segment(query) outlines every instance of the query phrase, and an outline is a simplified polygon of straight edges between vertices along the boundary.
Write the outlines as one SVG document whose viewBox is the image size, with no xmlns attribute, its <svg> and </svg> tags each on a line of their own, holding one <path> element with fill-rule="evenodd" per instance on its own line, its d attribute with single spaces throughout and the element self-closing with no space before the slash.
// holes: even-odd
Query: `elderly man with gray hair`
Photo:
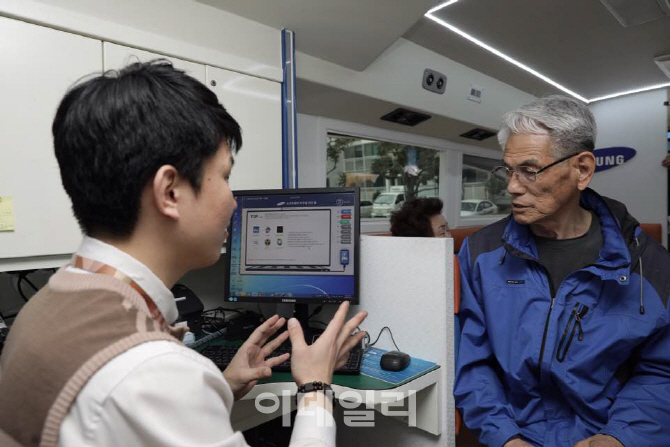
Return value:
<svg viewBox="0 0 670 447">
<path fill-rule="evenodd" d="M 536 446 L 605 447 L 670 446 L 670 315 L 667 308 L 670 295 L 670 255 L 663 247 L 645 234 L 623 204 L 601 196 L 587 187 L 595 172 L 594 146 L 597 126 L 589 109 L 581 102 L 562 96 L 548 96 L 506 114 L 498 137 L 504 152 L 503 165 L 493 170 L 506 181 L 513 208 L 510 216 L 479 231 L 465 241 L 459 255 L 462 277 L 462 299 L 459 317 L 462 328 L 455 388 L 455 399 L 467 426 L 479 432 L 481 442 L 491 447 Z"/>
</svg>

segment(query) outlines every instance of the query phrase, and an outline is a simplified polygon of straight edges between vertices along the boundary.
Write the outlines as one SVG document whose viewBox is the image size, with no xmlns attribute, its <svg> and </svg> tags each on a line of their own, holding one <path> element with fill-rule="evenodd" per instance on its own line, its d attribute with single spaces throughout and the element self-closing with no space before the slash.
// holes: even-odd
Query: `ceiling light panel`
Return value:
<svg viewBox="0 0 670 447">
<path fill-rule="evenodd" d="M 449 0 L 436 6 L 428 11 L 424 16 L 438 24 L 512 64 L 564 92 L 588 104 L 588 103 L 651 90 L 670 87 L 670 83 L 653 85 L 606 95 L 590 99 L 584 97 L 553 80 L 547 76 L 517 60 L 499 50 L 440 18 L 435 15 L 436 12 L 441 11 L 459 1 L 460 0 Z M 651 0 L 658 5 L 660 10 L 664 12 L 670 11 L 670 0 Z M 660 57 L 662 58 L 669 57 L 661 62 L 656 58 L 656 62 L 667 75 L 666 68 L 670 71 L 670 55 Z M 612 9 L 607 4 L 633 2 L 637 2 L 637 0 L 600 0 L 612 13 Z"/>
<path fill-rule="evenodd" d="M 562 85 L 548 77 L 495 48 L 441 19 L 429 12 L 424 15 L 426 17 L 466 39 L 512 64 L 537 77 L 564 92 L 584 102 L 588 103 L 588 100 L 584 97 Z"/>
</svg>

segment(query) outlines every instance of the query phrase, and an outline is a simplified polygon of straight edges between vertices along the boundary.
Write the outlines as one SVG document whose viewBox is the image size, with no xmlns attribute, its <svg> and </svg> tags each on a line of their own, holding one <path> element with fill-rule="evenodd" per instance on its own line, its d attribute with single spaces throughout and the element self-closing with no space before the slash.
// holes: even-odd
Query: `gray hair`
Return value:
<svg viewBox="0 0 670 447">
<path fill-rule="evenodd" d="M 593 150 L 597 131 L 595 120 L 592 113 L 585 104 L 575 99 L 560 95 L 553 95 L 537 99 L 513 111 L 507 112 L 503 117 L 503 122 L 498 133 L 498 140 L 503 152 L 510 134 L 530 134 L 549 135 L 552 143 L 552 155 L 556 158 L 560 158 L 586 150 Z"/>
</svg>

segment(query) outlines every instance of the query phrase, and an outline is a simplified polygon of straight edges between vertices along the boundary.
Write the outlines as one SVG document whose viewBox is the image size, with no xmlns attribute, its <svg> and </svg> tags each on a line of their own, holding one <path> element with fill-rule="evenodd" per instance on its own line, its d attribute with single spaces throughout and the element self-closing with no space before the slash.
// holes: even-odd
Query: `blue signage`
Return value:
<svg viewBox="0 0 670 447">
<path fill-rule="evenodd" d="M 632 159 L 636 154 L 636 150 L 629 147 L 610 147 L 606 148 L 594 149 L 594 155 L 596 159 L 596 167 L 595 172 L 603 171 L 620 165 Z"/>
</svg>

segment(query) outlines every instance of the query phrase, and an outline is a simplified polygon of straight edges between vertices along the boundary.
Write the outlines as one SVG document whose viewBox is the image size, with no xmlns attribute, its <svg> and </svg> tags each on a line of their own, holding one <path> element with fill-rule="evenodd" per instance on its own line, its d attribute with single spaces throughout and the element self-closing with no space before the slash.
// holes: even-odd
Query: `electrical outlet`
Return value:
<svg viewBox="0 0 670 447">
<path fill-rule="evenodd" d="M 427 90 L 440 94 L 443 94 L 446 88 L 447 79 L 446 75 L 430 69 L 425 69 L 423 74 L 422 81 L 422 87 Z"/>
</svg>

